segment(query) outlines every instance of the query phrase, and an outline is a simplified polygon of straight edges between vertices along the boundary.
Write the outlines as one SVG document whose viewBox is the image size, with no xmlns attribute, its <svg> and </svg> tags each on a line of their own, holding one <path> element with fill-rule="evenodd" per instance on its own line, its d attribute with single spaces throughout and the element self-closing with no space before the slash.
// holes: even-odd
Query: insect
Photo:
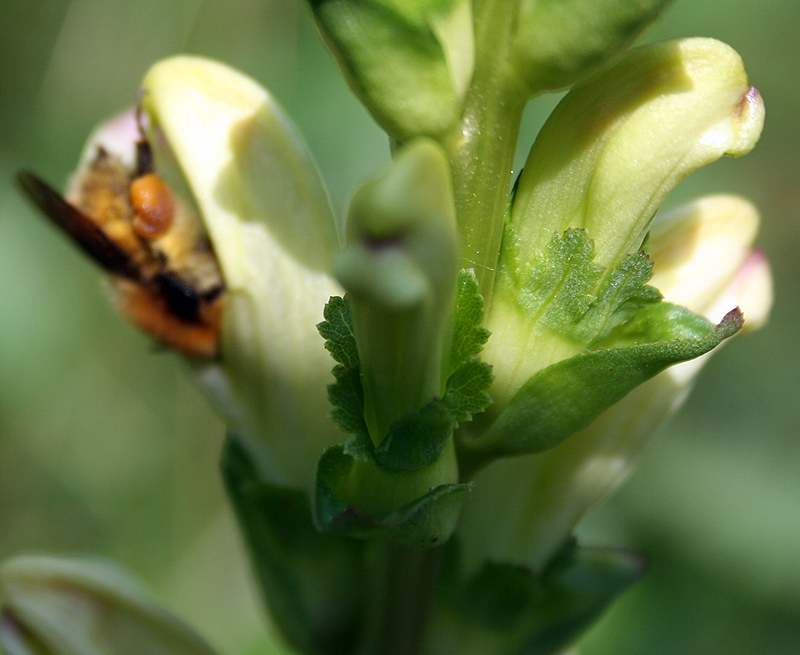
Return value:
<svg viewBox="0 0 800 655">
<path fill-rule="evenodd" d="M 131 169 L 121 158 L 98 145 L 84 173 L 79 175 L 66 199 L 32 172 L 19 171 L 17 180 L 24 193 L 50 220 L 67 233 L 78 246 L 110 274 L 120 310 L 132 322 L 161 344 L 196 358 L 218 358 L 220 347 L 220 327 L 225 296 L 223 280 L 215 254 L 196 217 L 172 192 L 164 180 L 155 173 L 150 145 L 143 135 L 136 144 L 135 164 Z"/>
</svg>

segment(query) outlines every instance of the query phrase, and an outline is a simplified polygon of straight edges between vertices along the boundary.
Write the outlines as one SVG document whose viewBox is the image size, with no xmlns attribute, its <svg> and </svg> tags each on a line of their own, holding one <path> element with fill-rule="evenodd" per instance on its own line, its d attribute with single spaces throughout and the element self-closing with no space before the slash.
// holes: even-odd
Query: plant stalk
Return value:
<svg viewBox="0 0 800 655">
<path fill-rule="evenodd" d="M 422 550 L 403 545 L 390 543 L 376 543 L 371 545 L 368 565 L 371 570 L 372 592 L 368 602 L 367 630 L 357 655 L 420 655 L 423 651 L 444 547 L 439 547 Z"/>
</svg>

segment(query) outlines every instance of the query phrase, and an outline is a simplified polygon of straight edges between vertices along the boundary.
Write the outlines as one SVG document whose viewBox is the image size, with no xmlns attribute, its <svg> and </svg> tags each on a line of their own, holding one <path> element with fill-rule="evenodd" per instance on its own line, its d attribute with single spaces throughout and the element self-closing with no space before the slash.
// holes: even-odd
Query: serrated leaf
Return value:
<svg viewBox="0 0 800 655">
<path fill-rule="evenodd" d="M 616 327 L 629 321 L 644 307 L 658 303 L 662 300 L 661 293 L 655 288 L 646 284 L 652 276 L 653 263 L 642 251 L 627 257 L 617 266 L 601 289 L 596 300 L 582 317 L 577 329 L 586 331 L 581 337 L 589 340 L 590 346 L 594 346 L 605 338 Z"/>
<path fill-rule="evenodd" d="M 447 376 L 451 375 L 465 362 L 470 358 L 480 353 L 489 336 L 489 331 L 481 326 L 484 313 L 484 304 L 474 272 L 467 270 L 462 270 L 459 275 L 455 316 L 453 334 Z"/>
<path fill-rule="evenodd" d="M 670 339 L 604 349 L 584 353 L 552 365 L 538 372 L 524 384 L 506 409 L 482 437 L 464 443 L 469 455 L 485 462 L 494 457 L 539 452 L 553 447 L 580 429 L 590 424 L 595 418 L 637 386 L 674 363 L 695 358 L 709 351 L 741 328 L 744 319 L 738 309 L 731 310 L 716 327 L 685 309 L 673 307 L 670 321 L 651 320 L 648 312 L 635 324 L 638 331 L 649 325 L 658 337 Z M 658 317 L 671 307 L 665 303 L 654 307 L 653 314 Z M 649 341 L 652 336 L 639 332 Z"/>
<path fill-rule="evenodd" d="M 331 354 L 335 361 L 342 365 L 346 369 L 351 369 L 358 365 L 358 352 L 348 303 L 345 298 L 335 296 L 330 298 L 323 311 L 323 316 L 325 320 L 317 325 L 318 332 L 325 340 L 325 347 Z"/>
<path fill-rule="evenodd" d="M 320 652 L 343 655 L 353 651 L 361 632 L 364 606 L 363 587 L 360 583 L 363 575 L 363 543 L 318 532 L 314 526 L 308 495 L 301 491 L 277 487 L 261 479 L 250 457 L 234 436 L 229 436 L 222 456 L 222 471 L 227 490 L 247 542 L 255 571 L 274 618 L 292 644 L 304 652 Z"/>
<path fill-rule="evenodd" d="M 445 484 L 434 487 L 420 497 L 381 517 L 361 511 L 343 499 L 343 489 L 350 481 L 351 472 L 356 460 L 345 453 L 342 445 L 327 449 L 319 460 L 316 505 L 316 522 L 322 531 L 358 538 L 386 540 L 418 547 L 429 547 L 443 543 L 452 533 L 455 528 L 464 493 L 471 487 L 466 484 Z"/>
<path fill-rule="evenodd" d="M 601 284 L 603 268 L 594 262 L 595 254 L 594 244 L 584 230 L 569 229 L 562 235 L 554 234 L 544 252 L 539 253 L 526 275 L 517 279 L 519 290 L 517 302 L 520 309 L 533 323 L 545 326 L 554 332 L 565 335 L 589 349 L 606 338 L 613 329 L 632 318 L 643 306 L 660 302 L 662 296 L 656 289 L 646 284 L 652 275 L 652 263 L 642 251 L 624 259 Z"/>
<path fill-rule="evenodd" d="M 332 406 L 331 417 L 339 429 L 348 434 L 368 433 L 363 414 L 363 396 L 358 367 L 347 369 L 337 365 L 332 371 L 337 381 L 328 387 L 328 397 Z"/>
<path fill-rule="evenodd" d="M 462 365 L 448 380 L 446 391 L 443 401 L 452 411 L 456 422 L 463 423 L 471 420 L 474 414 L 482 412 L 493 401 L 487 390 L 491 384 L 493 377 L 490 366 L 473 358 Z"/>
<path fill-rule="evenodd" d="M 456 424 L 453 414 L 442 402 L 435 400 L 419 410 L 396 421 L 391 425 L 389 434 L 374 452 L 375 462 L 386 470 L 396 472 L 417 471 L 431 465 L 441 457 L 446 443 L 451 437 Z"/>
<path fill-rule="evenodd" d="M 367 432 L 361 431 L 353 434 L 343 445 L 344 453 L 356 459 L 368 460 L 372 460 L 374 457 L 375 448 Z"/>
</svg>

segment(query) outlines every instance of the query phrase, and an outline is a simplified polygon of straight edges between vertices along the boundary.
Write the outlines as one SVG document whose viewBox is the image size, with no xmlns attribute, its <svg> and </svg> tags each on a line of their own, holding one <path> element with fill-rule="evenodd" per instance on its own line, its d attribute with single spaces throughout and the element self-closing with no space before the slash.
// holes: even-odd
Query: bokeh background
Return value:
<svg viewBox="0 0 800 655">
<path fill-rule="evenodd" d="M 153 60 L 181 51 L 216 57 L 246 71 L 268 86 L 301 128 L 326 180 L 336 211 L 342 211 L 352 185 L 380 169 L 388 159 L 387 140 L 349 93 L 317 38 L 302 0 L 0 0 L 0 559 L 19 552 L 94 553 L 113 558 L 139 574 L 159 601 L 195 624 L 225 655 L 269 653 L 272 647 L 216 472 L 223 428 L 188 379 L 184 365 L 173 355 L 160 353 L 113 312 L 97 271 L 24 203 L 10 182 L 14 170 L 29 167 L 58 185 L 64 181 L 77 160 L 86 134 L 101 120 L 133 104 L 141 77 Z M 767 103 L 767 125 L 759 147 L 742 160 L 724 160 L 695 174 L 675 191 L 668 204 L 709 192 L 739 192 L 755 201 L 765 218 L 760 243 L 774 264 L 777 302 L 768 328 L 728 346 L 705 369 L 685 410 L 659 437 L 624 490 L 587 520 L 580 530 L 585 542 L 627 545 L 648 553 L 652 567 L 645 580 L 622 598 L 584 640 L 582 654 L 780 655 L 800 653 L 800 351 L 797 326 L 800 279 L 798 88 L 800 4 L 792 0 L 676 0 L 645 40 L 700 35 L 718 37 L 737 48 Z M 529 144 L 557 97 L 537 100 L 526 116 L 521 143 Z"/>
</svg>

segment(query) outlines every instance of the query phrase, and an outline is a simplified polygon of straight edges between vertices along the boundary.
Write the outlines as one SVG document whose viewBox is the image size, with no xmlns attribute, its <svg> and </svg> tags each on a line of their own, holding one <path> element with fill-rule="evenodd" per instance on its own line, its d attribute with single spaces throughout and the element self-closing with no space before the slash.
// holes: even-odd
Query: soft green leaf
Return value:
<svg viewBox="0 0 800 655">
<path fill-rule="evenodd" d="M 640 555 L 621 550 L 579 547 L 570 542 L 542 576 L 545 592 L 537 604 L 531 622 L 527 628 L 527 638 L 516 653 L 520 655 L 551 655 L 561 652 L 578 638 L 588 627 L 592 625 L 616 598 L 642 577 L 647 567 L 646 562 Z"/>
<path fill-rule="evenodd" d="M 528 567 L 504 562 L 487 561 L 475 572 L 464 578 L 453 540 L 448 546 L 447 574 L 442 577 L 437 602 L 434 627 L 440 652 L 452 652 L 461 655 L 484 655 L 488 653 L 502 653 L 506 655 L 555 655 L 562 652 L 590 626 L 616 597 L 642 576 L 646 567 L 642 557 L 623 551 L 577 547 L 572 541 L 562 549 L 555 561 L 538 574 Z"/>
<path fill-rule="evenodd" d="M 346 299 L 338 297 L 331 297 L 323 312 L 324 321 L 317 325 L 317 329 L 325 341 L 325 348 L 330 352 L 333 359 L 347 369 L 354 368 L 358 363 L 358 354 L 349 306 Z"/>
<path fill-rule="evenodd" d="M 459 424 L 470 421 L 474 415 L 483 411 L 493 401 L 488 391 L 493 379 L 492 370 L 489 365 L 472 358 L 461 366 L 449 377 L 443 401 L 451 411 Z"/>
<path fill-rule="evenodd" d="M 642 307 L 660 302 L 660 292 L 646 284 L 652 274 L 652 264 L 645 254 L 639 253 L 627 257 L 603 280 L 603 268 L 595 263 L 595 251 L 593 242 L 583 230 L 568 230 L 562 235 L 554 234 L 544 251 L 536 255 L 526 271 L 516 262 L 507 262 L 513 272 L 509 276 L 518 291 L 512 294 L 530 327 L 543 326 L 586 347 L 590 347 L 602 340 L 617 326 L 631 319 Z"/>
<path fill-rule="evenodd" d="M 338 428 L 345 433 L 354 435 L 348 443 L 351 448 L 358 449 L 364 440 L 369 441 L 368 431 L 364 418 L 364 399 L 357 348 L 347 298 L 332 297 L 326 305 L 323 314 L 326 320 L 316 326 L 320 334 L 325 340 L 325 347 L 339 364 L 333 367 L 332 373 L 337 381 L 328 386 L 328 398 L 332 406 L 331 417 Z M 372 453 L 371 444 L 368 452 Z"/>
<path fill-rule="evenodd" d="M 593 73 L 613 57 L 632 44 L 636 37 L 655 19 L 671 0 L 539 0 L 520 2 L 518 25 L 514 38 L 511 62 L 532 93 L 556 90 L 568 86 Z"/>
<path fill-rule="evenodd" d="M 572 357 L 541 370 L 523 385 L 506 411 L 501 414 L 486 434 L 464 444 L 469 456 L 485 463 L 489 458 L 542 451 L 553 447 L 578 430 L 590 424 L 595 418 L 637 386 L 672 364 L 697 357 L 709 351 L 741 328 L 744 319 L 738 310 L 730 311 L 717 327 L 681 308 L 675 308 L 665 303 L 655 306 L 652 315 L 647 312 L 631 328 L 632 334 L 661 340 L 597 350 Z"/>
<path fill-rule="evenodd" d="M 368 435 L 366 424 L 364 420 L 364 411 L 363 394 L 358 367 L 346 369 L 340 366 L 335 366 L 333 372 L 336 378 L 336 382 L 328 387 L 328 397 L 332 406 L 331 417 L 339 429 L 348 434 Z"/>
<path fill-rule="evenodd" d="M 484 312 L 484 306 L 483 299 L 479 292 L 478 284 L 474 272 L 463 269 L 459 275 L 456 307 L 452 341 L 447 375 L 453 374 L 462 364 L 480 353 L 489 336 L 489 331 L 482 327 Z"/>
<path fill-rule="evenodd" d="M 341 445 L 327 450 L 319 460 L 316 508 L 316 522 L 323 531 L 364 539 L 375 539 L 397 542 L 419 547 L 429 547 L 444 543 L 455 528 L 464 493 L 470 486 L 462 484 L 443 484 L 431 486 L 415 477 L 416 473 L 389 473 L 387 477 L 368 479 L 371 473 L 364 474 L 363 462 L 347 455 Z M 373 504 L 365 510 L 361 505 L 353 502 L 353 485 L 358 492 L 364 490 L 365 482 L 374 495 L 363 498 L 364 502 Z M 377 495 L 390 496 L 398 492 L 397 485 L 406 487 L 388 504 L 400 507 L 382 512 L 373 509 L 383 501 Z M 410 496 L 406 502 L 396 500 L 403 495 Z"/>
<path fill-rule="evenodd" d="M 493 379 L 490 366 L 479 361 L 475 356 L 480 353 L 489 336 L 489 331 L 482 327 L 484 312 L 483 299 L 479 292 L 477 280 L 473 271 L 463 269 L 459 276 L 456 308 L 448 369 L 448 376 L 443 402 L 453 413 L 456 422 L 463 423 L 471 420 L 473 415 L 482 412 L 491 402 L 491 397 L 487 391 Z"/>
<path fill-rule="evenodd" d="M 451 438 L 456 425 L 452 412 L 441 401 L 435 400 L 416 412 L 400 418 L 393 423 L 386 438 L 374 452 L 374 457 L 377 464 L 388 471 L 417 471 L 433 464 L 441 457 L 447 441 Z"/>
<path fill-rule="evenodd" d="M 474 51 L 470 6 L 467 0 L 429 0 L 425 2 L 398 2 L 390 0 L 309 0 L 318 27 L 354 92 L 364 103 L 379 124 L 394 138 L 404 141 L 416 136 L 435 136 L 442 133 L 456 120 L 472 70 Z"/>
</svg>

